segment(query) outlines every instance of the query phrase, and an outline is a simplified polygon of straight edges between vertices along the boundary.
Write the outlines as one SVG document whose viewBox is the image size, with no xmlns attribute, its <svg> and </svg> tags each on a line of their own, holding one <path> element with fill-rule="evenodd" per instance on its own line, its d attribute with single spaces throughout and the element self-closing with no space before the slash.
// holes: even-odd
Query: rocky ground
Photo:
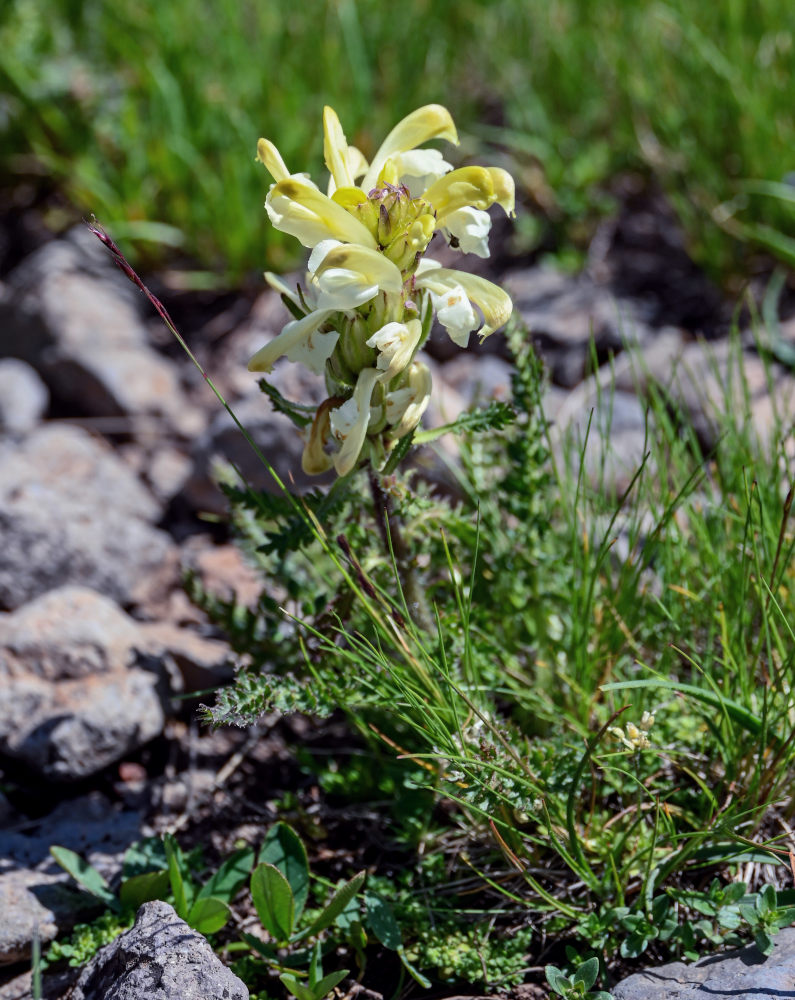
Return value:
<svg viewBox="0 0 795 1000">
<path fill-rule="evenodd" d="M 253 602 L 259 582 L 232 545 L 223 524 L 224 503 L 213 477 L 218 458 L 234 463 L 251 482 L 268 489 L 267 477 L 200 376 L 87 230 L 44 241 L 3 273 L 0 285 L 0 828 L 0 1000 L 29 997 L 28 966 L 35 927 L 45 944 L 81 916 L 64 875 L 47 853 L 53 842 L 79 851 L 112 880 L 125 847 L 148 833 L 186 829 L 209 816 L 218 851 L 274 818 L 269 802 L 299 779 L 285 752 L 286 727 L 265 722 L 269 737 L 235 731 L 210 732 L 195 723 L 196 694 L 229 679 L 237 664 L 228 647 L 185 596 L 180 581 L 190 568 L 210 590 Z M 548 365 L 551 380 L 546 405 L 557 439 L 569 428 L 582 439 L 592 409 L 596 411 L 585 455 L 587 474 L 603 488 L 621 492 L 642 459 L 647 425 L 644 397 L 652 383 L 666 387 L 672 403 L 691 419 L 705 448 L 716 442 L 725 392 L 746 407 L 738 371 L 743 368 L 749 389 L 748 416 L 763 442 L 772 430 L 774 408 L 795 418 L 795 377 L 790 369 L 763 360 L 750 327 L 733 353 L 727 337 L 732 308 L 689 261 L 667 207 L 650 196 L 598 233 L 585 270 L 576 276 L 514 260 L 500 262 L 501 274 Z M 168 306 L 190 323 L 181 331 L 278 472 L 300 483 L 300 442 L 288 420 L 273 413 L 245 366 L 249 357 L 287 321 L 279 298 L 265 290 L 256 296 L 211 300 L 200 323 L 196 306 L 175 295 Z M 71 998 L 182 996 L 180 975 L 152 990 L 134 970 L 153 961 L 146 948 L 172 949 L 174 963 L 187 962 L 202 997 L 249 995 L 198 946 L 184 949 L 176 915 L 164 904 L 150 904 L 126 939 L 81 976 Z M 733 972 L 717 963 L 706 973 L 658 970 L 654 980 L 627 979 L 616 997 L 729 996 L 781 997 L 790 994 L 794 948 L 788 937 L 764 966 L 745 954 Z M 441 334 L 429 344 L 437 392 L 429 419 L 441 423 L 475 401 L 507 395 L 511 368 L 498 334 L 472 353 L 456 353 Z M 285 363 L 274 377 L 284 395 L 306 401 L 323 398 L 318 380 Z M 783 319 L 780 332 L 795 348 L 795 320 Z M 47 996 L 60 997 L 67 987 L 57 978 L 47 984 Z M 123 966 L 133 985 L 114 988 Z"/>
</svg>

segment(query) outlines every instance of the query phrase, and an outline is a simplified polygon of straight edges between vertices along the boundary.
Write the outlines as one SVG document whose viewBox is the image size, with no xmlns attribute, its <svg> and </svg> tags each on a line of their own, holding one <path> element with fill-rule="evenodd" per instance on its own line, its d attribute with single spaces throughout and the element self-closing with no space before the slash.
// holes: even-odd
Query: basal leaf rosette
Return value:
<svg viewBox="0 0 795 1000">
<path fill-rule="evenodd" d="M 249 363 L 250 371 L 267 372 L 283 356 L 325 376 L 328 398 L 320 405 L 307 435 L 302 464 L 306 473 L 319 474 L 333 467 L 342 477 L 367 460 L 380 469 L 397 441 L 416 428 L 431 398 L 430 370 L 417 356 L 436 318 L 457 345 L 465 347 L 473 330 L 483 339 L 506 323 L 513 309 L 507 293 L 486 279 L 445 267 L 424 255 L 437 232 L 459 251 L 488 258 L 489 208 L 496 203 L 509 215 L 514 215 L 514 182 L 502 168 L 471 166 L 454 169 L 437 149 L 418 148 L 436 138 L 458 144 L 457 132 L 449 112 L 441 105 L 429 105 L 412 112 L 392 129 L 370 162 L 346 139 L 336 113 L 328 106 L 324 112 L 324 158 L 330 174 L 325 194 L 305 173 L 292 174 L 273 142 L 260 138 L 256 156 L 274 178 L 264 205 L 271 224 L 311 249 L 305 285 L 293 291 L 278 276 L 266 273 L 266 280 L 282 294 L 294 317 Z"/>
</svg>

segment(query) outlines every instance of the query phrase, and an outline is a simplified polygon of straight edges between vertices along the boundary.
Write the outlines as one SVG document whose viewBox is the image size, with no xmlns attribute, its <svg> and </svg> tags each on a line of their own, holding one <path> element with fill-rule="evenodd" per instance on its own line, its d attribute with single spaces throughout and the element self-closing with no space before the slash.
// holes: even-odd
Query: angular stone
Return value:
<svg viewBox="0 0 795 1000">
<path fill-rule="evenodd" d="M 0 323 L 4 331 L 3 352 L 33 364 L 48 385 L 54 397 L 83 413 L 97 416 L 149 414 L 166 417 L 179 430 L 191 410 L 183 393 L 174 363 L 151 348 L 137 302 L 129 296 L 126 280 L 106 257 L 97 256 L 89 234 L 82 232 L 44 245 L 9 275 L 8 285 L 0 301 Z"/>
<path fill-rule="evenodd" d="M 63 884 L 63 880 L 57 876 L 23 869 L 0 873 L 0 966 L 28 959 L 31 952 L 31 943 L 37 930 L 41 941 L 45 945 L 54 939 L 59 932 L 73 925 L 80 918 L 82 904 L 82 913 L 91 912 L 85 908 L 86 899 Z"/>
<path fill-rule="evenodd" d="M 793 995 L 793 984 L 795 980 L 795 929 L 789 928 L 777 934 L 773 953 L 767 958 L 753 945 L 723 954 L 704 958 L 692 965 L 676 962 L 630 976 L 612 989 L 614 1000 L 701 1000 L 708 997 L 712 1000 L 778 1000 Z"/>
<path fill-rule="evenodd" d="M 248 989 L 216 956 L 207 941 L 178 917 L 172 907 L 162 902 L 145 903 L 139 910 L 134 926 L 100 951 L 82 972 L 70 995 L 70 1000 L 248 1000 Z"/>
<path fill-rule="evenodd" d="M 0 617 L 0 683 L 3 693 L 4 712 L 0 716 L 0 750 L 51 780 L 73 781 L 93 774 L 159 734 L 165 723 L 159 674 L 145 667 L 160 669 L 162 662 L 143 654 L 147 641 L 134 622 L 105 597 L 81 588 L 67 587 L 49 592 L 15 613 Z"/>
<path fill-rule="evenodd" d="M 616 298 L 606 289 L 598 285 L 586 274 L 576 276 L 564 274 L 546 267 L 535 267 L 512 272 L 505 277 L 504 286 L 514 300 L 515 310 L 525 324 L 550 370 L 552 379 L 557 384 L 569 387 L 580 382 L 591 366 L 591 342 L 600 358 L 609 353 L 617 354 L 630 344 L 645 344 L 653 334 L 642 320 L 637 305 L 631 300 Z"/>
<path fill-rule="evenodd" d="M 686 346 L 673 368 L 660 380 L 672 402 L 680 406 L 690 421 L 703 448 L 708 449 L 714 447 L 726 423 L 728 413 L 736 422 L 746 415 L 750 420 L 753 410 L 753 401 L 764 396 L 769 391 L 769 378 L 777 379 L 777 366 L 770 366 L 756 355 L 744 352 L 735 344 L 726 340 L 715 343 L 700 340 Z"/>
<path fill-rule="evenodd" d="M 89 675 L 125 670 L 136 661 L 136 649 L 142 646 L 144 640 L 138 624 L 107 597 L 85 587 L 67 586 L 50 591 L 9 614 L 0 614 L 0 676 L 15 677 L 33 677 L 53 681 L 82 678 Z"/>
<path fill-rule="evenodd" d="M 146 522 L 159 518 L 160 505 L 105 443 L 74 426 L 54 425 L 39 427 L 18 446 L 8 442 L 0 447 L 0 548 L 4 552 L 0 567 L 0 608 L 13 609 L 53 587 L 68 583 L 85 584 L 127 605 L 141 599 L 162 579 L 163 566 L 176 565 L 175 550 L 168 535 Z"/>
</svg>

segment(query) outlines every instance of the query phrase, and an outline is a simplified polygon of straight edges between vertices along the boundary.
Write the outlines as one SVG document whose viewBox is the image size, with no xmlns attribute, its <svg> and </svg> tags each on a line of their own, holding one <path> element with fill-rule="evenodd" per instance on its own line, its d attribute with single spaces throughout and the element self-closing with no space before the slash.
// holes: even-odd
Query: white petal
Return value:
<svg viewBox="0 0 795 1000">
<path fill-rule="evenodd" d="M 430 370 L 421 362 L 413 362 L 409 370 L 406 386 L 387 394 L 386 401 L 386 410 L 387 420 L 393 427 L 396 438 L 402 437 L 417 426 L 430 400 L 432 382 Z"/>
<path fill-rule="evenodd" d="M 330 416 L 332 432 L 342 443 L 340 450 L 334 457 L 334 464 L 338 475 L 343 476 L 352 470 L 355 466 L 364 443 L 370 419 L 370 405 L 373 391 L 379 372 L 371 367 L 360 372 L 352 398 L 331 412 Z"/>
<path fill-rule="evenodd" d="M 326 165 L 330 172 L 335 188 L 353 186 L 353 176 L 350 171 L 347 141 L 337 115 L 331 107 L 325 106 L 323 115 L 324 137 L 324 157 Z"/>
<path fill-rule="evenodd" d="M 380 372 L 379 381 L 387 383 L 408 366 L 419 343 L 422 333 L 422 323 L 418 320 L 411 320 L 407 323 L 389 322 L 366 341 L 367 346 L 378 349 L 377 366 Z"/>
<path fill-rule="evenodd" d="M 464 272 L 440 267 L 436 262 L 428 260 L 422 262 L 415 277 L 415 287 L 429 290 L 434 295 L 442 297 L 447 293 L 455 293 L 456 299 L 448 305 L 456 307 L 459 288 L 482 311 L 485 323 L 478 332 L 482 339 L 508 322 L 512 311 L 512 303 L 510 297 L 498 286 L 478 276 Z M 448 326 L 448 330 L 455 341 L 453 333 Z M 440 315 L 440 322 L 445 322 Z"/>
<path fill-rule="evenodd" d="M 456 239 L 460 250 L 465 253 L 473 253 L 480 257 L 489 258 L 488 238 L 491 226 L 491 219 L 487 212 L 469 207 L 463 207 L 450 214 L 445 218 L 443 231 L 448 240 L 452 237 Z"/>
<path fill-rule="evenodd" d="M 461 285 L 451 284 L 441 295 L 431 291 L 431 298 L 438 321 L 444 326 L 454 343 L 458 346 L 463 348 L 467 346 L 470 333 L 480 324 L 464 289 Z"/>
<path fill-rule="evenodd" d="M 373 298 L 381 290 L 394 293 L 402 292 L 402 276 L 398 268 L 380 252 L 355 244 L 343 244 L 330 240 L 319 245 L 310 260 L 310 269 L 313 273 L 312 282 L 317 291 L 317 307 L 344 310 L 353 309 Z"/>
<path fill-rule="evenodd" d="M 435 181 L 453 169 L 452 164 L 445 161 L 440 151 L 433 149 L 415 149 L 396 155 L 394 159 L 398 172 L 400 182 L 408 187 L 411 198 L 418 198 Z"/>
<path fill-rule="evenodd" d="M 329 309 L 320 309 L 300 319 L 289 322 L 278 335 L 253 356 L 248 365 L 249 372 L 269 372 L 276 361 L 283 356 L 294 362 L 302 363 L 316 374 L 322 374 L 326 362 L 333 352 L 339 337 L 337 332 L 317 332 L 333 310 Z"/>
<path fill-rule="evenodd" d="M 271 272 L 265 272 L 264 276 L 267 283 L 271 288 L 277 291 L 280 295 L 284 295 L 300 308 L 303 308 L 299 297 L 295 290 L 285 282 L 281 276 Z"/>
</svg>

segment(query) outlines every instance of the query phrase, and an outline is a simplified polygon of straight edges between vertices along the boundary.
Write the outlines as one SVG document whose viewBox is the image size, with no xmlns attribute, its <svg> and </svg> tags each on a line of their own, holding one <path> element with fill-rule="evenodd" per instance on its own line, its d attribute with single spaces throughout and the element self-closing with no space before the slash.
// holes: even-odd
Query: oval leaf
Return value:
<svg viewBox="0 0 795 1000">
<path fill-rule="evenodd" d="M 251 895 L 261 923 L 276 940 L 285 941 L 289 939 L 294 924 L 295 908 L 293 893 L 287 880 L 278 868 L 268 863 L 262 863 L 257 866 L 251 876 Z"/>
<path fill-rule="evenodd" d="M 292 890 L 295 903 L 295 916 L 296 920 L 300 917 L 307 899 L 309 887 L 309 866 L 306 849 L 298 834 L 285 822 L 277 822 L 268 832 L 263 843 L 259 857 L 259 863 L 268 863 L 279 869 L 286 878 Z"/>
<path fill-rule="evenodd" d="M 195 930 L 204 935 L 215 933 L 225 925 L 231 916 L 231 911 L 225 902 L 215 897 L 203 897 L 196 900 L 189 912 L 187 923 Z"/>
<path fill-rule="evenodd" d="M 120 889 L 120 901 L 124 909 L 137 910 L 143 903 L 155 900 L 163 900 L 168 893 L 170 880 L 169 871 L 154 871 L 132 876 L 123 882 Z"/>
<path fill-rule="evenodd" d="M 365 903 L 367 919 L 367 924 L 381 943 L 390 950 L 396 951 L 402 946 L 402 934 L 391 906 L 384 900 L 373 893 L 365 892 Z"/>
<path fill-rule="evenodd" d="M 59 865 L 88 892 L 105 903 L 112 909 L 119 910 L 119 905 L 118 901 L 110 889 L 107 882 L 99 872 L 79 855 L 70 849 L 58 846 L 50 846 L 50 853 Z"/>
<path fill-rule="evenodd" d="M 247 881 L 254 862 L 254 850 L 250 847 L 244 847 L 230 855 L 220 866 L 213 876 L 207 881 L 198 894 L 197 899 L 212 897 L 230 902 Z"/>
</svg>

